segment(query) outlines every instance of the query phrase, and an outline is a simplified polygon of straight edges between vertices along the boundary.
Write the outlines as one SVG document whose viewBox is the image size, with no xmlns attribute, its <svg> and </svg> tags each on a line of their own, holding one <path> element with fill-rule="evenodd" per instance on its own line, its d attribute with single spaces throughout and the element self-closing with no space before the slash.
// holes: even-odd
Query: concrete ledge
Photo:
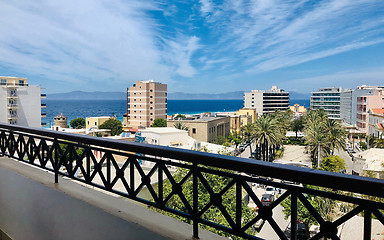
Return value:
<svg viewBox="0 0 384 240">
<path fill-rule="evenodd" d="M 0 228 L 4 231 L 13 239 L 148 239 L 192 239 L 192 226 L 161 214 L 139 206 L 131 201 L 106 194 L 100 191 L 89 188 L 74 181 L 60 177 L 58 185 L 54 183 L 54 174 L 5 157 L 0 157 Z M 200 228 L 199 234 L 201 239 L 227 239 Z"/>
</svg>

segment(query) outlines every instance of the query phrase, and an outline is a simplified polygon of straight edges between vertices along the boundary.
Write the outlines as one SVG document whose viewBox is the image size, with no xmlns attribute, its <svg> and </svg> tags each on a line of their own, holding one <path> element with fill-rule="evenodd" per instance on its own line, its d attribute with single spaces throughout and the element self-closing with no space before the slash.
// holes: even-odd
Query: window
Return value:
<svg viewBox="0 0 384 240">
<path fill-rule="evenodd" d="M 153 92 L 152 88 L 151 90 L 150 88 L 150 92 Z"/>
<path fill-rule="evenodd" d="M 153 98 L 153 96 L 150 96 L 150 98 Z"/>
<path fill-rule="evenodd" d="M 87 122 L 88 126 L 90 124 L 88 120 Z"/>
<path fill-rule="evenodd" d="M 193 128 L 192 131 L 193 134 L 196 134 L 196 128 Z"/>
<path fill-rule="evenodd" d="M 150 120 L 151 121 L 153 121 L 152 117 Z"/>
<path fill-rule="evenodd" d="M 136 93 L 133 94 L 136 95 Z"/>
<path fill-rule="evenodd" d="M 95 126 L 97 126 L 97 122 L 95 120 Z"/>
<path fill-rule="evenodd" d="M 24 86 L 24 80 L 19 80 L 19 84 L 20 86 Z"/>
<path fill-rule="evenodd" d="M 6 79 L 1 79 L 1 85 L 6 85 Z"/>
<path fill-rule="evenodd" d="M 153 107 L 150 107 L 150 109 L 153 109 Z"/>
<path fill-rule="evenodd" d="M 153 113 L 150 113 L 150 115 L 153 115 Z"/>
<path fill-rule="evenodd" d="M 151 102 L 150 100 L 150 104 L 153 104 L 152 100 Z"/>
</svg>

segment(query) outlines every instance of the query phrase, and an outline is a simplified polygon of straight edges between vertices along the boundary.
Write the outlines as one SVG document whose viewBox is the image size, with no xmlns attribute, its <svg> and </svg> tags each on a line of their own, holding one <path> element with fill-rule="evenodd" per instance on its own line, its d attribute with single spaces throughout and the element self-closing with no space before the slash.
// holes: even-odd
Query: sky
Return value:
<svg viewBox="0 0 384 240">
<path fill-rule="evenodd" d="M 168 92 L 209 93 L 222 93 L 236 91 L 249 91 L 253 89 L 270 89 L 273 84 L 285 90 L 306 93 L 325 87 L 339 86 L 343 88 L 354 88 L 360 85 L 384 85 L 384 0 L 248 0 L 202 0 L 198 1 L 186 0 L 175 1 L 155 0 L 80 0 L 28 0 L 18 1 L 0 0 L 0 76 L 28 77 L 29 84 L 44 87 L 46 93 L 60 93 L 80 90 L 85 91 L 124 91 L 137 80 L 150 80 L 168 84 Z"/>
</svg>

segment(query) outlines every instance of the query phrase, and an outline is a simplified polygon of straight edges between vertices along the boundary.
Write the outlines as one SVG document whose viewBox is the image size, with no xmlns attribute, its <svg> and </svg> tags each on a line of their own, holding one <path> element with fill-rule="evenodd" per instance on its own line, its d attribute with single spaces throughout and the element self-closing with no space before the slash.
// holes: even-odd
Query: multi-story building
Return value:
<svg viewBox="0 0 384 240">
<path fill-rule="evenodd" d="M 154 120 L 159 118 L 166 119 L 167 117 L 167 85 L 165 84 L 155 82 L 152 80 L 147 81 L 138 81 L 131 87 L 127 90 L 127 112 L 124 119 L 123 127 L 134 128 L 140 128 L 149 127 L 153 124 Z"/>
<path fill-rule="evenodd" d="M 173 127 L 177 122 L 181 122 L 185 126 L 188 128 L 188 135 L 193 138 L 200 141 L 205 142 L 211 142 L 220 136 L 227 138 L 230 132 L 230 116 L 221 116 L 217 117 L 205 117 L 187 118 L 176 120 L 167 120 L 167 127 Z"/>
<path fill-rule="evenodd" d="M 87 117 L 86 120 L 86 129 L 89 130 L 91 128 L 97 128 L 102 124 L 111 118 L 117 119 L 114 117 L 102 116 L 100 117 Z"/>
<path fill-rule="evenodd" d="M 376 109 L 375 108 L 373 109 L 369 109 L 368 114 L 369 114 L 368 135 L 372 135 L 376 137 L 382 137 L 384 133 L 384 108 L 380 108 Z"/>
<path fill-rule="evenodd" d="M 356 125 L 357 111 L 357 98 L 362 96 L 377 95 L 384 87 L 361 85 L 363 86 L 360 86 L 355 89 L 344 89 L 340 94 L 340 117 L 344 122 L 352 125 Z"/>
<path fill-rule="evenodd" d="M 264 90 L 253 90 L 250 92 L 244 92 L 244 108 L 256 109 L 256 112 L 259 116 L 266 113 L 271 113 L 277 110 L 285 110 L 289 109 L 289 92 L 285 92 L 283 89 L 279 89 L 277 86 L 272 86 L 271 90 L 266 91 Z"/>
<path fill-rule="evenodd" d="M 319 109 L 323 109 L 327 113 L 329 118 L 332 119 L 340 120 L 340 96 L 341 88 L 337 87 L 332 87 L 334 88 L 319 88 L 317 92 L 312 92 L 312 95 L 310 101 L 310 107 L 312 110 Z"/>
<path fill-rule="evenodd" d="M 290 110 L 295 114 L 295 117 L 298 117 L 302 115 L 307 112 L 306 108 L 303 106 L 298 105 L 300 104 L 295 104 L 292 106 L 290 106 Z"/>
<path fill-rule="evenodd" d="M 251 122 L 249 123 L 253 123 L 256 122 L 258 116 L 256 112 L 256 109 L 252 108 L 254 109 L 247 108 L 243 108 L 236 111 L 236 115 L 243 115 L 247 117 L 250 116 L 251 118 Z M 242 124 L 245 125 L 249 122 L 245 123 Z"/>
<path fill-rule="evenodd" d="M 7 77 L 0 77 L 0 122 L 25 126 L 35 127 L 39 128 L 46 125 L 45 123 L 42 123 L 41 118 L 46 117 L 46 113 L 42 113 L 41 109 L 46 107 L 46 104 L 41 104 L 41 98 L 45 98 L 47 96 L 45 94 L 41 94 L 41 90 L 40 86 L 34 86 L 28 85 L 27 78 Z"/>
<path fill-rule="evenodd" d="M 384 108 L 384 97 L 381 92 L 379 95 L 363 96 L 357 98 L 357 119 L 356 124 L 358 129 L 362 132 L 366 134 L 368 134 L 369 129 L 368 120 L 369 115 L 368 114 L 369 109 L 382 108 Z"/>
</svg>

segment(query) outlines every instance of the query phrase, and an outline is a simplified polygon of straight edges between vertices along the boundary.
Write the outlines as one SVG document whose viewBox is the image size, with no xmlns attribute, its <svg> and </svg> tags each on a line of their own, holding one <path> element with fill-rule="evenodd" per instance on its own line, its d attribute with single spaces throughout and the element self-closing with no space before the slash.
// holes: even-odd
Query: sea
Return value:
<svg viewBox="0 0 384 240">
<path fill-rule="evenodd" d="M 119 120 L 123 121 L 123 115 L 126 111 L 126 100 L 51 100 L 47 99 L 42 103 L 46 103 L 46 111 L 47 117 L 41 121 L 48 123 L 47 124 L 47 128 L 53 125 L 53 118 L 61 113 L 68 117 L 68 124 L 73 119 L 80 117 L 84 118 L 88 117 L 107 116 L 116 116 Z M 243 107 L 243 100 L 234 100 L 167 100 L 168 115 L 177 114 L 196 114 L 206 112 L 230 112 L 235 111 Z M 289 105 L 298 104 L 303 105 L 308 108 L 310 104 L 310 99 L 298 99 L 296 100 L 291 100 Z"/>
</svg>

